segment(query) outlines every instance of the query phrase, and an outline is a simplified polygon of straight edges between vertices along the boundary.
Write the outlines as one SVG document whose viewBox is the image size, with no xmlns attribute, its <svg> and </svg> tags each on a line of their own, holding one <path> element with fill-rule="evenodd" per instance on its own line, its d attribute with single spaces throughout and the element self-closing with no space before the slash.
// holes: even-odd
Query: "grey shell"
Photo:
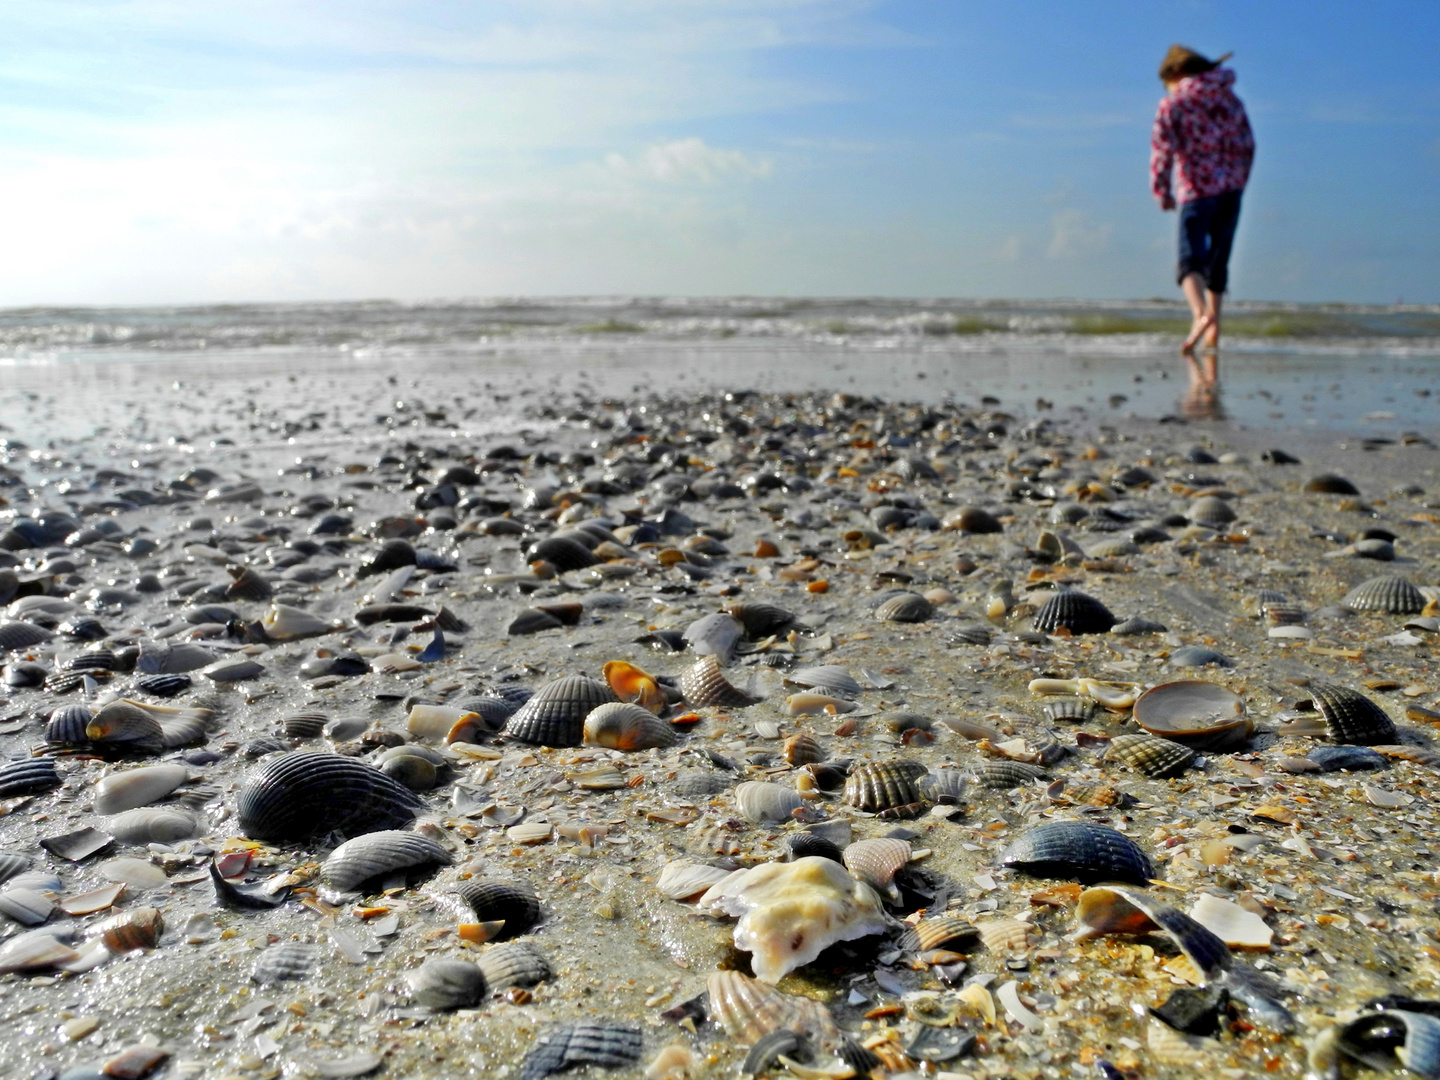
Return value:
<svg viewBox="0 0 1440 1080">
<path fill-rule="evenodd" d="M 607 684 L 591 677 L 574 675 L 564 677 L 547 684 L 515 712 L 507 724 L 506 732 L 518 740 L 532 744 L 563 748 L 579 746 L 582 742 L 584 719 L 595 707 L 618 700 Z"/>
<path fill-rule="evenodd" d="M 1138 733 L 1118 736 L 1112 739 L 1104 758 L 1109 761 L 1119 761 L 1154 779 L 1176 776 L 1183 772 L 1193 763 L 1197 756 L 1194 750 L 1179 743 L 1150 734 Z"/>
<path fill-rule="evenodd" d="M 846 669 L 838 665 L 821 665 L 801 669 L 787 675 L 784 680 L 787 684 L 812 689 L 850 700 L 858 699 L 864 691 L 860 685 Z"/>
<path fill-rule="evenodd" d="M 214 662 L 218 657 L 206 647 L 188 642 L 180 642 L 166 646 L 141 645 L 136 667 L 139 671 L 146 674 L 181 674 L 202 668 Z"/>
<path fill-rule="evenodd" d="M 504 927 L 494 940 L 503 940 L 526 933 L 540 921 L 541 907 L 537 894 L 526 882 L 512 880 L 470 879 L 458 884 L 453 891 L 473 912 L 477 922 L 504 921 Z"/>
<path fill-rule="evenodd" d="M 157 697 L 174 697 L 191 687 L 193 681 L 189 675 L 176 673 L 141 674 L 134 681 L 135 690 Z"/>
<path fill-rule="evenodd" d="M 1326 721 L 1330 738 L 1337 743 L 1361 745 L 1389 744 L 1396 742 L 1396 731 L 1393 723 L 1385 712 L 1366 696 L 1346 687 L 1332 684 L 1312 684 L 1308 689 L 1310 700 Z"/>
<path fill-rule="evenodd" d="M 795 624 L 797 616 L 778 606 L 764 603 L 753 602 L 732 605 L 726 608 L 726 612 L 741 623 L 746 637 L 750 639 L 760 639 L 786 630 Z"/>
<path fill-rule="evenodd" d="M 1043 714 L 1048 721 L 1055 722 L 1085 723 L 1093 719 L 1097 710 L 1096 703 L 1087 698 L 1071 697 L 1062 697 L 1047 702 L 1043 708 Z"/>
<path fill-rule="evenodd" d="M 1440 1076 L 1440 1018 L 1428 1014 L 1402 1009 L 1386 1008 L 1380 1011 L 1365 1013 L 1342 1027 L 1337 1040 L 1338 1047 L 1345 1055 L 1381 1071 L 1390 1071 L 1403 1061 L 1408 1071 L 1420 1077 L 1429 1078 Z"/>
<path fill-rule="evenodd" d="M 87 741 L 86 728 L 95 714 L 88 706 L 81 704 L 72 704 L 57 708 L 51 713 L 47 723 L 45 737 L 47 742 L 56 744 L 83 743 Z"/>
<path fill-rule="evenodd" d="M 0 652 L 25 649 L 49 640 L 52 636 L 50 632 L 32 623 L 23 621 L 0 622 Z"/>
<path fill-rule="evenodd" d="M 411 791 L 375 768 L 337 754 L 297 751 L 272 757 L 252 771 L 244 781 L 235 804 L 241 829 L 250 838 L 274 841 L 302 840 L 332 832 L 353 836 L 408 824 L 424 804 Z"/>
<path fill-rule="evenodd" d="M 751 696 L 733 685 L 725 676 L 715 656 L 707 656 L 700 659 L 679 677 L 679 686 L 686 702 L 693 707 L 743 708 L 756 704 L 763 699 Z"/>
<path fill-rule="evenodd" d="M 284 734 L 289 737 L 302 739 L 318 737 L 324 733 L 324 729 L 330 718 L 320 713 L 299 713 L 286 716 L 281 722 L 281 729 Z"/>
<path fill-rule="evenodd" d="M 1159 633 L 1165 632 L 1168 628 L 1163 624 L 1140 617 L 1134 617 L 1116 624 L 1111 628 L 1110 633 L 1123 636 Z"/>
<path fill-rule="evenodd" d="M 295 942 L 276 944 L 264 950 L 256 958 L 252 978 L 262 985 L 270 985 L 281 982 L 306 979 L 318 965 L 320 950 L 317 945 Z"/>
<path fill-rule="evenodd" d="M 1033 764 L 1008 760 L 997 759 L 983 762 L 975 771 L 976 779 L 982 786 L 998 789 L 1013 788 L 1030 782 L 1046 775 L 1045 770 Z"/>
<path fill-rule="evenodd" d="M 875 813 L 930 801 L 927 785 L 920 783 L 928 771 L 917 761 L 893 760 L 858 764 L 851 771 L 845 783 L 844 801 L 859 810 Z"/>
<path fill-rule="evenodd" d="M 1228 501 L 1218 496 L 1204 496 L 1192 502 L 1186 515 L 1192 523 L 1216 529 L 1220 529 L 1236 520 L 1238 515 Z"/>
<path fill-rule="evenodd" d="M 882 602 L 874 611 L 875 618 L 880 621 L 912 624 L 929 621 L 934 616 L 934 607 L 925 597 L 909 592 L 903 592 Z"/>
<path fill-rule="evenodd" d="M 1049 634 L 1060 628 L 1067 629 L 1073 634 L 1107 633 L 1118 621 L 1102 602 L 1086 594 L 1075 591 L 1062 591 L 1049 598 L 1036 613 L 1033 620 L 1033 629 Z"/>
<path fill-rule="evenodd" d="M 418 969 L 406 975 L 413 1003 L 420 1007 L 442 1010 L 475 1007 L 487 994 L 487 981 L 480 967 L 475 963 L 453 959 L 434 959 L 426 962 Z"/>
<path fill-rule="evenodd" d="M 970 506 L 963 508 L 951 519 L 954 527 L 960 531 L 975 534 L 1003 533 L 1003 524 L 992 514 L 983 508 Z"/>
<path fill-rule="evenodd" d="M 522 636 L 564 627 L 564 623 L 552 614 L 534 607 L 529 607 L 520 611 L 507 627 L 507 634 L 514 636 Z"/>
<path fill-rule="evenodd" d="M 1371 611 L 1397 615 L 1419 614 L 1427 602 L 1419 589 L 1408 580 L 1398 575 L 1383 575 L 1369 579 L 1349 591 L 1342 601 L 1343 605 L 1357 611 Z"/>
<path fill-rule="evenodd" d="M 699 655 L 712 655 L 717 657 L 722 665 L 727 664 L 734 654 L 737 646 L 744 634 L 744 629 L 741 623 L 729 613 L 711 613 L 694 621 L 684 630 L 683 637 L 691 651 Z"/>
<path fill-rule="evenodd" d="M 639 1029 L 613 1023 L 585 1021 L 560 1027 L 540 1036 L 522 1063 L 519 1080 L 540 1080 L 554 1073 L 589 1064 L 610 1068 L 619 1068 L 639 1062 L 643 1049 L 643 1038 Z"/>
<path fill-rule="evenodd" d="M 1150 859 L 1133 840 L 1116 830 L 1090 822 L 1047 822 L 1030 830 L 1008 846 L 1000 855 L 999 864 L 1038 877 L 1067 879 L 1087 884 L 1109 881 L 1121 881 L 1143 886 L 1156 874 Z"/>
<path fill-rule="evenodd" d="M 584 544 L 569 536 L 554 535 L 546 538 L 533 545 L 526 555 L 530 561 L 543 560 L 551 564 L 558 570 L 562 572 L 585 569 L 602 561 Z"/>
<path fill-rule="evenodd" d="M 165 807 L 140 807 L 117 814 L 105 822 L 105 830 L 122 843 L 133 844 L 148 844 L 153 843 L 170 844 L 196 836 L 199 831 L 199 825 L 193 816 L 182 810 Z"/>
<path fill-rule="evenodd" d="M 29 869 L 31 861 L 29 856 L 17 852 L 0 850 L 0 885 Z"/>
<path fill-rule="evenodd" d="M 1168 662 L 1170 666 L 1182 668 L 1212 666 L 1228 668 L 1234 666 L 1234 662 L 1218 651 L 1201 646 L 1187 645 L 1176 649 L 1171 653 Z"/>
<path fill-rule="evenodd" d="M 1318 764 L 1323 771 L 1345 770 L 1350 771 L 1385 769 L 1389 767 L 1389 761 L 1384 755 L 1366 746 L 1344 745 L 1321 745 L 1311 749 L 1307 755 L 1308 759 Z"/>
<path fill-rule="evenodd" d="M 552 974 L 550 967 L 542 953 L 532 943 L 518 941 L 498 944 L 484 950 L 478 962 L 491 991 L 501 991 L 514 986 L 529 987 L 550 978 Z"/>
<path fill-rule="evenodd" d="M 736 786 L 733 793 L 737 808 L 744 819 L 756 824 L 775 824 L 789 820 L 792 813 L 804 805 L 804 800 L 795 789 L 779 784 L 761 781 L 746 781 Z"/>
<path fill-rule="evenodd" d="M 11 761 L 0 767 L 0 798 L 43 792 L 59 787 L 62 783 L 54 761 L 48 758 L 35 758 Z"/>
<path fill-rule="evenodd" d="M 323 883 L 342 892 L 358 890 L 368 880 L 388 877 L 399 872 L 439 865 L 449 865 L 452 861 L 450 854 L 435 841 L 415 833 L 393 830 L 383 830 L 359 836 L 342 844 L 331 853 L 321 868 L 320 878 Z"/>
<path fill-rule="evenodd" d="M 512 702 L 502 697 L 487 694 L 465 699 L 456 703 L 458 708 L 477 714 L 492 731 L 500 731 L 505 728 L 510 718 L 521 705 L 517 702 Z"/>
</svg>

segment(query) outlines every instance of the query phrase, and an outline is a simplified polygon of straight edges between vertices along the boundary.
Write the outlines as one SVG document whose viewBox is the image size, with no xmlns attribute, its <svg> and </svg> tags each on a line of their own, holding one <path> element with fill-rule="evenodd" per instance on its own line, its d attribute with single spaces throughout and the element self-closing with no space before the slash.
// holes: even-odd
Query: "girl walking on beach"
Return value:
<svg viewBox="0 0 1440 1080">
<path fill-rule="evenodd" d="M 1158 71 L 1168 93 L 1160 102 L 1152 129 L 1150 171 L 1152 191 L 1163 210 L 1179 209 L 1179 253 L 1177 278 L 1193 314 L 1192 326 L 1182 346 L 1196 377 L 1213 384 L 1217 378 L 1215 351 L 1219 341 L 1221 298 L 1227 287 L 1228 265 L 1244 187 L 1247 183 L 1255 149 L 1254 139 L 1243 104 L 1232 91 L 1236 73 L 1220 66 L 1230 54 L 1213 61 L 1179 44 L 1171 46 Z M 1203 375 L 1194 364 L 1195 345 L 1203 344 L 1207 359 Z"/>
</svg>

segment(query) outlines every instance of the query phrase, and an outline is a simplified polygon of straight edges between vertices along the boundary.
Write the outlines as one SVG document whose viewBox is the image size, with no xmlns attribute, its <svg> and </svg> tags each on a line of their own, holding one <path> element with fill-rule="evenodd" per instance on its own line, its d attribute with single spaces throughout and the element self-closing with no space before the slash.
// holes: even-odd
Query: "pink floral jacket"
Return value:
<svg viewBox="0 0 1440 1080">
<path fill-rule="evenodd" d="M 1234 71 L 1217 69 L 1182 79 L 1174 91 L 1160 101 L 1152 130 L 1150 168 L 1151 189 L 1162 209 L 1170 210 L 1180 203 L 1245 188 L 1256 146 L 1243 104 L 1233 92 Z M 1175 177 L 1172 193 L 1172 169 Z"/>
</svg>

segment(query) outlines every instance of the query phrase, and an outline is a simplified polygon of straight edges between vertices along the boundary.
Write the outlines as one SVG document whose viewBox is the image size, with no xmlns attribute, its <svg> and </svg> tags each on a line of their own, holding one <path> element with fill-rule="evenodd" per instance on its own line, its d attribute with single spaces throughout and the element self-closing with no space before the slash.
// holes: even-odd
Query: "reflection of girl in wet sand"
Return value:
<svg viewBox="0 0 1440 1080">
<path fill-rule="evenodd" d="M 1189 361 L 1193 380 L 1214 383 L 1218 376 L 1216 353 L 1220 334 L 1221 299 L 1227 285 L 1228 265 L 1241 202 L 1254 154 L 1254 139 L 1243 105 L 1233 92 L 1234 72 L 1220 67 L 1229 54 L 1214 62 L 1185 47 L 1174 44 L 1167 53 L 1158 71 L 1168 94 L 1160 101 L 1152 131 L 1150 172 L 1153 193 L 1163 210 L 1179 208 L 1179 254 L 1177 278 L 1192 311 L 1192 326 L 1180 349 Z M 1202 345 L 1203 366 L 1194 357 L 1196 345 Z"/>
</svg>

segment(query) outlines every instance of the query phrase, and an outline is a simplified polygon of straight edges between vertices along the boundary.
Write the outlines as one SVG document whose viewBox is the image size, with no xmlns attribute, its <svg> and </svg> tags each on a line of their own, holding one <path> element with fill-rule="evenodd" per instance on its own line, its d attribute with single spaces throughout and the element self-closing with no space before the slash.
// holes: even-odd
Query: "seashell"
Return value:
<svg viewBox="0 0 1440 1080">
<path fill-rule="evenodd" d="M 408 541 L 398 537 L 392 537 L 384 542 L 376 553 L 356 571 L 357 578 L 363 578 L 398 569 L 403 566 L 413 566 L 416 562 L 416 553 L 414 548 Z"/>
<path fill-rule="evenodd" d="M 936 803 L 944 805 L 956 805 L 963 799 L 968 785 L 968 776 L 956 767 L 942 767 L 929 774 L 931 787 Z"/>
<path fill-rule="evenodd" d="M 1051 722 L 1087 723 L 1094 718 L 1097 708 L 1096 704 L 1091 700 L 1079 697 L 1064 697 L 1048 701 L 1042 709 L 1046 719 Z"/>
<path fill-rule="evenodd" d="M 25 621 L 0 622 L 0 652 L 5 652 L 23 650 L 50 640 L 53 636 L 51 632 L 33 623 Z"/>
<path fill-rule="evenodd" d="M 741 624 L 745 638 L 752 640 L 758 640 L 774 635 L 781 634 L 795 626 L 797 622 L 797 616 L 778 606 L 765 603 L 752 602 L 731 605 L 725 608 L 725 613 L 735 619 Z"/>
<path fill-rule="evenodd" d="M 461 960 L 440 958 L 426 961 L 423 965 L 405 976 L 412 1002 L 419 1007 L 442 1011 L 477 1006 L 487 994 L 487 981 L 481 969 L 477 964 Z"/>
<path fill-rule="evenodd" d="M 627 786 L 627 778 L 614 763 L 604 763 L 593 767 L 568 773 L 565 777 L 577 787 L 583 790 L 616 790 Z M 527 826 L 519 826 L 521 830 Z M 542 839 L 548 839 L 547 835 Z"/>
<path fill-rule="evenodd" d="M 616 700 L 608 685 L 592 678 L 577 675 L 563 677 L 547 684 L 516 711 L 507 724 L 506 733 L 523 742 L 554 747 L 572 747 L 582 744 L 585 718 L 598 706 Z"/>
<path fill-rule="evenodd" d="M 189 779 L 190 771 L 186 766 L 168 763 L 109 773 L 94 785 L 94 810 L 98 815 L 114 815 L 156 802 L 175 791 Z"/>
<path fill-rule="evenodd" d="M 47 722 L 45 737 L 47 742 L 54 744 L 72 744 L 88 742 L 85 730 L 95 713 L 87 706 L 82 704 L 60 706 L 52 711 Z"/>
<path fill-rule="evenodd" d="M 679 677 L 679 687 L 686 703 L 695 708 L 715 707 L 720 708 L 744 708 L 758 703 L 763 700 L 737 688 L 726 678 L 715 656 L 707 656 L 700 659 Z"/>
<path fill-rule="evenodd" d="M 298 841 L 332 832 L 353 836 L 408 824 L 424 804 L 411 791 L 379 770 L 340 755 L 307 751 L 295 751 L 274 756 L 247 775 L 237 796 L 236 810 L 241 830 L 251 838 L 269 841 Z"/>
<path fill-rule="evenodd" d="M 1212 666 L 1227 668 L 1234 666 L 1234 662 L 1218 651 L 1201 646 L 1187 645 L 1171 651 L 1168 662 L 1170 666 L 1182 668 Z"/>
<path fill-rule="evenodd" d="M 62 783 L 54 761 L 48 758 L 33 758 L 10 761 L 0 767 L 0 799 L 43 792 L 60 787 Z"/>
<path fill-rule="evenodd" d="M 875 608 L 874 617 L 880 621 L 913 624 L 929 621 L 934 615 L 934 606 L 923 596 L 909 592 L 902 592 L 884 601 Z"/>
<path fill-rule="evenodd" d="M 0 974 L 24 972 L 48 971 L 79 960 L 80 954 L 48 933 L 43 931 L 13 937 L 0 948 Z"/>
<path fill-rule="evenodd" d="M 233 579 L 224 591 L 227 599 L 241 599 L 262 602 L 271 598 L 274 593 L 274 588 L 267 579 L 252 567 L 241 568 L 231 567 L 229 571 Z"/>
<path fill-rule="evenodd" d="M 101 941 L 111 952 L 120 955 L 139 949 L 152 949 L 157 947 L 164 930 L 164 920 L 161 911 L 154 907 L 142 906 L 125 910 L 103 921 L 91 929 L 90 934 Z"/>
<path fill-rule="evenodd" d="M 199 832 L 199 824 L 193 816 L 180 809 L 141 807 L 116 814 L 105 823 L 105 830 L 124 844 L 170 844 L 195 837 Z"/>
<path fill-rule="evenodd" d="M 991 628 L 981 625 L 969 625 L 958 628 L 947 637 L 947 643 L 954 645 L 969 645 L 984 646 L 990 643 L 994 635 Z"/>
<path fill-rule="evenodd" d="M 1037 929 L 1029 923 L 1006 917 L 980 921 L 974 924 L 976 932 L 982 944 L 991 952 L 1002 953 L 1022 951 L 1028 947 L 1031 934 Z"/>
<path fill-rule="evenodd" d="M 753 969 L 758 979 L 773 984 L 789 972 L 814 960 L 828 945 L 885 932 L 886 924 L 878 897 L 870 887 L 854 879 L 838 864 L 827 858 L 808 857 L 787 863 L 767 863 L 733 874 L 701 897 L 698 909 L 709 914 L 721 913 L 740 917 L 733 936 L 736 948 L 751 953 Z"/>
<path fill-rule="evenodd" d="M 1434 1078 L 1440 1075 L 1440 1017 L 1408 1009 L 1387 1007 L 1380 1011 L 1365 1013 L 1340 1028 L 1335 1045 L 1343 1054 L 1376 1070 L 1390 1071 L 1397 1062 L 1419 1077 Z"/>
<path fill-rule="evenodd" d="M 1384 575 L 1369 579 L 1349 591 L 1341 602 L 1344 606 L 1356 611 L 1372 611 L 1395 615 L 1417 615 L 1424 609 L 1426 602 L 1424 594 L 1408 580 L 1397 575 Z"/>
<path fill-rule="evenodd" d="M 1370 748 L 1387 758 L 1399 760 L 1406 760 L 1432 767 L 1440 767 L 1440 751 L 1429 748 L 1404 745 L 1377 744 Z"/>
<path fill-rule="evenodd" d="M 1333 473 L 1323 473 L 1310 478 L 1303 486 L 1302 490 L 1308 493 L 1320 493 L 1358 496 L 1361 492 L 1353 483 L 1341 475 Z"/>
<path fill-rule="evenodd" d="M 322 735 L 330 718 L 321 713 L 298 713 L 286 716 L 281 723 L 281 729 L 286 736 L 293 738 L 316 738 Z"/>
<path fill-rule="evenodd" d="M 473 878 L 457 884 L 452 892 L 467 905 L 479 922 L 502 922 L 504 927 L 491 938 L 500 941 L 527 933 L 541 920 L 541 907 L 539 898 L 529 885 L 520 881 Z"/>
<path fill-rule="evenodd" d="M 701 656 L 714 656 L 722 667 L 729 664 L 744 633 L 742 624 L 732 616 L 724 612 L 713 613 L 691 623 L 684 632 L 683 637 L 691 651 Z"/>
<path fill-rule="evenodd" d="M 784 677 L 785 684 L 814 690 L 833 696 L 853 700 L 858 699 L 864 692 L 863 688 L 845 668 L 837 665 L 820 665 L 800 669 Z"/>
<path fill-rule="evenodd" d="M 534 634 L 550 630 L 563 628 L 566 624 L 554 615 L 546 611 L 533 607 L 527 607 L 519 612 L 508 625 L 506 631 L 510 636 L 520 636 Z"/>
<path fill-rule="evenodd" d="M 636 704 L 657 715 L 661 715 L 668 707 L 668 698 L 654 678 L 636 666 L 623 661 L 606 662 L 602 670 L 603 677 L 619 701 Z"/>
<path fill-rule="evenodd" d="M 1366 696 L 1348 688 L 1333 684 L 1313 683 L 1307 688 L 1310 702 L 1325 720 L 1329 737 L 1333 742 L 1360 745 L 1385 744 L 1396 742 L 1396 733 L 1394 724 L 1383 710 Z"/>
<path fill-rule="evenodd" d="M 267 636 L 276 641 L 286 641 L 327 634 L 337 629 L 334 625 L 304 609 L 275 602 L 259 620 Z"/>
<path fill-rule="evenodd" d="M 40 840 L 40 846 L 58 857 L 77 863 L 113 844 L 113 837 L 94 828 L 88 826 L 71 832 L 54 836 L 45 837 Z"/>
<path fill-rule="evenodd" d="M 1136 701 L 1132 716 L 1144 731 L 1198 749 L 1236 749 L 1247 742 L 1254 729 L 1253 721 L 1244 715 L 1244 705 L 1238 695 L 1222 685 L 1198 680 L 1184 680 L 1157 685 L 1144 692 Z"/>
<path fill-rule="evenodd" d="M 497 695 L 486 694 L 468 698 L 457 703 L 458 707 L 465 712 L 479 717 L 490 731 L 496 732 L 502 731 L 508 723 L 509 719 L 524 701 L 513 702 Z"/>
<path fill-rule="evenodd" d="M 236 657 L 218 661 L 202 669 L 202 674 L 216 683 L 232 683 L 260 677 L 265 674 L 265 667 L 251 657 Z"/>
<path fill-rule="evenodd" d="M 787 845 L 790 850 L 792 859 L 811 857 L 827 858 L 839 863 L 844 863 L 844 852 L 835 843 L 823 836 L 808 832 L 801 832 L 790 835 L 787 839 Z"/>
<path fill-rule="evenodd" d="M 848 699 L 815 692 L 803 692 L 786 696 L 786 711 L 789 716 L 828 714 L 835 715 L 854 711 L 859 707 L 856 703 Z"/>
<path fill-rule="evenodd" d="M 111 650 L 103 649 L 85 652 L 65 660 L 61 666 L 66 672 L 109 672 L 117 670 L 121 666 L 116 656 Z"/>
<path fill-rule="evenodd" d="M 843 854 L 843 863 L 851 875 L 897 903 L 900 901 L 900 892 L 892 883 L 896 873 L 910 862 L 912 852 L 911 845 L 903 840 L 891 837 L 861 839 L 847 846 Z"/>
<path fill-rule="evenodd" d="M 585 719 L 583 730 L 584 742 L 623 751 L 635 751 L 674 746 L 680 739 L 673 726 L 639 704 L 611 702 L 594 708 Z"/>
<path fill-rule="evenodd" d="M 1260 916 L 1233 902 L 1208 894 L 1201 893 L 1191 908 L 1190 917 L 1213 933 L 1229 946 L 1269 949 L 1273 936 L 1273 931 Z"/>
<path fill-rule="evenodd" d="M 200 718 L 192 716 L 174 716 L 159 719 L 162 731 L 162 746 L 166 749 L 203 744 L 206 740 L 206 725 Z"/>
<path fill-rule="evenodd" d="M 643 1051 L 643 1038 L 639 1029 L 610 1022 L 583 1021 L 561 1026 L 539 1036 L 521 1063 L 519 1080 L 540 1080 L 552 1074 L 586 1065 L 596 1065 L 611 1069 L 629 1066 L 639 1061 Z"/>
<path fill-rule="evenodd" d="M 997 759 L 982 762 L 975 771 L 976 780 L 985 787 L 997 789 L 1008 789 L 1023 785 L 1046 775 L 1046 771 L 1037 765 L 1006 759 Z"/>
<path fill-rule="evenodd" d="M 552 977 L 550 967 L 543 954 L 531 942 L 515 941 L 498 944 L 486 949 L 479 958 L 478 963 L 492 992 L 498 992 L 514 987 L 531 987 Z"/>
<path fill-rule="evenodd" d="M 137 753 L 159 753 L 164 747 L 164 731 L 159 722 L 153 715 L 125 698 L 104 705 L 92 718 L 86 729 L 86 736 L 90 741 Z"/>
<path fill-rule="evenodd" d="M 992 513 L 980 507 L 966 506 L 947 514 L 943 520 L 943 528 L 973 534 L 990 534 L 1003 532 L 1003 525 Z"/>
<path fill-rule="evenodd" d="M 839 1040 L 840 1032 L 832 1016 L 823 1004 L 806 997 L 782 993 L 760 981 L 733 970 L 712 972 L 707 981 L 708 1015 L 710 1021 L 723 1029 L 730 1040 L 741 1047 L 751 1046 L 772 1032 L 791 1031 L 823 1041 Z"/>
<path fill-rule="evenodd" d="M 731 871 L 687 860 L 668 862 L 663 868 L 656 883 L 656 890 L 668 899 L 678 901 L 685 901 L 697 898 L 712 886 L 728 877 Z"/>
<path fill-rule="evenodd" d="M 27 871 L 30 865 L 30 858 L 26 855 L 17 852 L 0 850 L 0 884 L 7 882 L 16 876 Z"/>
<path fill-rule="evenodd" d="M 213 652 L 203 646 L 189 642 L 180 642 L 166 646 L 158 646 L 147 643 L 140 644 L 136 666 L 137 670 L 146 674 L 181 674 L 204 668 L 218 659 Z"/>
<path fill-rule="evenodd" d="M 788 764 L 798 767 L 824 761 L 829 755 L 812 736 L 802 733 L 798 733 L 787 738 L 783 744 L 782 755 Z"/>
<path fill-rule="evenodd" d="M 1104 885 L 1086 889 L 1081 895 L 1076 908 L 1078 928 L 1071 938 L 1078 941 L 1109 934 L 1145 934 L 1158 929 L 1166 933 L 1188 958 L 1204 984 L 1218 981 L 1230 967 L 1232 960 L 1228 946 L 1212 932 L 1187 915 L 1140 890 L 1113 885 Z"/>
<path fill-rule="evenodd" d="M 1083 593 L 1067 590 L 1054 594 L 1039 608 L 1033 619 L 1033 629 L 1043 633 L 1051 634 L 1058 629 L 1065 629 L 1075 634 L 1107 633 L 1117 621 L 1103 603 Z"/>
<path fill-rule="evenodd" d="M 557 571 L 564 572 L 586 569 L 603 561 L 585 544 L 571 536 L 553 535 L 533 544 L 526 554 L 526 562 L 544 561 L 554 566 Z"/>
<path fill-rule="evenodd" d="M 406 876 L 418 870 L 440 865 L 451 865 L 451 855 L 435 841 L 415 833 L 396 830 L 382 830 L 361 835 L 340 845 L 326 859 L 320 870 L 319 878 L 322 883 L 341 893 L 363 891 L 366 883 L 390 878 L 404 872 Z"/>
<path fill-rule="evenodd" d="M 265 948 L 256 959 L 252 974 L 253 980 L 262 985 L 271 985 L 283 982 L 307 979 L 319 964 L 319 947 L 313 944 L 297 942 L 286 942 Z"/>
<path fill-rule="evenodd" d="M 174 697 L 189 689 L 194 682 L 187 674 L 153 674 L 138 676 L 133 683 L 136 691 L 159 697 Z"/>
<path fill-rule="evenodd" d="M 1226 499 L 1211 495 L 1194 499 L 1186 512 L 1186 516 L 1192 523 L 1218 530 L 1222 530 L 1237 519 L 1238 515 Z"/>
<path fill-rule="evenodd" d="M 859 810 L 875 813 L 899 807 L 928 802 L 927 785 L 921 783 L 921 778 L 927 775 L 925 767 L 917 761 L 894 760 L 879 762 L 868 762 L 857 765 L 852 769 L 845 783 L 844 801 Z"/>
<path fill-rule="evenodd" d="M 47 921 L 55 909 L 55 905 L 49 897 L 39 891 L 17 885 L 13 881 L 8 887 L 0 891 L 0 913 L 24 926 L 37 926 Z"/>
<path fill-rule="evenodd" d="M 1115 624 L 1111 629 L 1110 633 L 1124 636 L 1163 633 L 1168 629 L 1165 625 L 1140 617 L 1135 617 Z"/>
<path fill-rule="evenodd" d="M 757 824 L 775 824 L 789 820 L 792 813 L 804 805 L 804 799 L 793 789 L 779 784 L 760 781 L 748 781 L 735 786 L 733 793 L 737 808 L 744 819 Z"/>
<path fill-rule="evenodd" d="M 956 942 L 976 937 L 979 932 L 977 927 L 969 922 L 954 916 L 940 915 L 921 920 L 900 936 L 896 943 L 899 948 L 908 952 L 923 952 L 944 947 Z"/>
<path fill-rule="evenodd" d="M 441 767 L 431 760 L 411 751 L 419 747 L 406 746 L 394 748 L 402 752 L 385 756 L 376 766 L 381 772 L 397 781 L 413 792 L 429 791 L 439 784 Z"/>
<path fill-rule="evenodd" d="M 1005 848 L 999 858 L 999 864 L 1036 877 L 1068 879 L 1086 883 L 1106 881 L 1124 881 L 1142 886 L 1155 876 L 1154 865 L 1133 840 L 1112 828 L 1088 822 L 1052 821 L 1035 826 Z"/>
<path fill-rule="evenodd" d="M 1119 761 L 1154 779 L 1177 776 L 1184 772 L 1196 759 L 1196 752 L 1188 747 L 1168 739 L 1144 733 L 1120 735 L 1112 739 L 1105 755 L 1106 761 Z"/>
<path fill-rule="evenodd" d="M 1128 539 L 1122 538 L 1111 538 L 1090 546 L 1087 553 L 1088 557 L 1094 559 L 1119 559 L 1139 554 L 1142 550 L 1139 545 Z"/>
</svg>

